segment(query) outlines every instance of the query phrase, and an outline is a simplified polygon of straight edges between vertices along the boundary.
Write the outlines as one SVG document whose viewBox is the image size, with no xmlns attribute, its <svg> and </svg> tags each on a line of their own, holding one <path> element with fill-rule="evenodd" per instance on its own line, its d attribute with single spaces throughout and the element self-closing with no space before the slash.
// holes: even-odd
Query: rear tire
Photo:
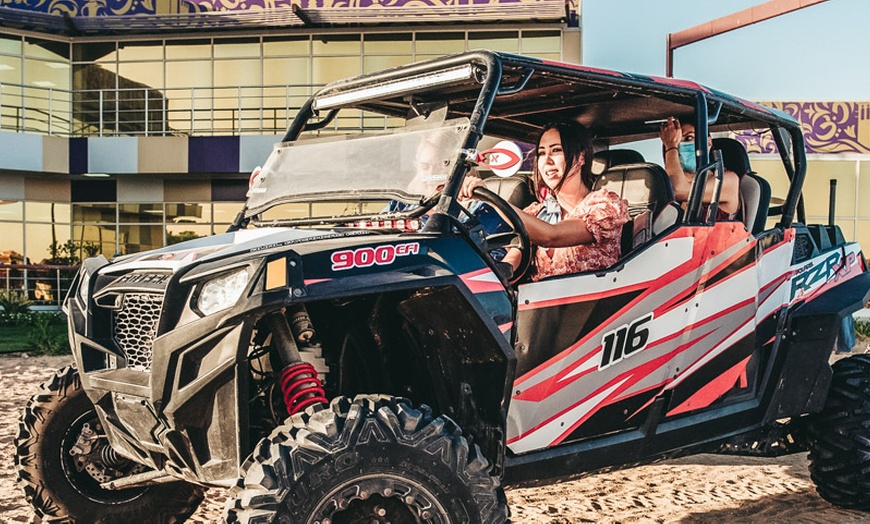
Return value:
<svg viewBox="0 0 870 524">
<path fill-rule="evenodd" d="M 97 453 L 87 457 L 79 456 L 79 462 L 71 452 L 83 431 L 95 431 L 98 436 L 102 433 L 94 407 L 83 390 L 78 372 L 70 366 L 56 373 L 27 404 L 21 419 L 15 443 L 16 449 L 15 464 L 18 470 L 18 482 L 37 515 L 48 521 L 91 523 L 167 523 L 183 521 L 194 512 L 203 499 L 203 488 L 189 483 L 178 482 L 121 490 L 105 490 L 95 477 L 108 474 L 127 474 L 144 467 L 123 459 L 109 467 L 98 462 Z M 101 445 L 99 436 L 95 441 Z"/>
<path fill-rule="evenodd" d="M 226 518 L 229 523 L 299 523 L 330 522 L 334 524 L 364 522 L 404 524 L 408 523 L 477 524 L 504 523 L 508 516 L 506 500 L 498 480 L 488 473 L 489 465 L 476 445 L 470 445 L 454 422 L 445 417 L 433 418 L 427 406 L 413 409 L 407 400 L 385 396 L 361 395 L 352 400 L 338 397 L 325 409 L 309 409 L 292 417 L 259 444 L 243 466 L 241 478 L 228 500 Z"/>
<path fill-rule="evenodd" d="M 834 376 L 825 406 L 822 412 L 811 417 L 807 425 L 807 430 L 810 447 L 810 474 L 820 496 L 837 507 L 870 511 L 870 355 L 857 355 L 840 360 L 833 365 Z"/>
</svg>

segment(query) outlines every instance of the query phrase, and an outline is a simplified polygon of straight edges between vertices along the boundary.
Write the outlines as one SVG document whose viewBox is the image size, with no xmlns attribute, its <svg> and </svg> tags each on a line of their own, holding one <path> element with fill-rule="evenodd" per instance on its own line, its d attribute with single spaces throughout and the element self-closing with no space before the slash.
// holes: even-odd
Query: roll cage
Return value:
<svg viewBox="0 0 870 524">
<path fill-rule="evenodd" d="M 470 128 L 466 141 L 457 151 L 453 170 L 430 214 L 426 231 L 446 231 L 452 226 L 449 217 L 460 213 L 456 199 L 464 175 L 475 162 L 478 144 L 485 132 L 489 136 L 534 143 L 543 125 L 556 120 L 576 120 L 589 128 L 597 142 L 606 146 L 658 137 L 659 121 L 670 115 L 695 123 L 697 164 L 701 170 L 716 170 L 707 146 L 707 138 L 711 133 L 758 129 L 771 133 L 790 181 L 789 191 L 782 205 L 771 209 L 771 215 L 780 215 L 777 227 L 788 228 L 794 220 L 805 222 L 801 193 L 806 167 L 803 137 L 798 122 L 786 113 L 735 97 L 690 81 L 625 73 L 489 51 L 475 51 L 426 61 L 328 84 L 311 97 L 302 107 L 283 138 L 283 142 L 296 141 L 305 131 L 318 131 L 327 127 L 342 109 L 352 109 L 406 119 L 409 125 L 415 120 L 469 118 Z M 701 223 L 701 196 L 704 188 L 696 183 L 683 221 L 690 223 Z M 233 227 L 241 227 L 245 221 L 243 210 Z"/>
</svg>

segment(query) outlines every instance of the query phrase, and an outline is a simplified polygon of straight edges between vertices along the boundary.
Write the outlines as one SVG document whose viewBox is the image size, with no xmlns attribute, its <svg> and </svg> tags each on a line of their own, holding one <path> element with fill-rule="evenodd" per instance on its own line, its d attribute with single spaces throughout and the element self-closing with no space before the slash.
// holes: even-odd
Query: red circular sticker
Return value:
<svg viewBox="0 0 870 524">
<path fill-rule="evenodd" d="M 513 175 L 518 172 L 522 164 L 522 153 L 518 145 L 511 141 L 501 141 L 492 148 L 478 154 L 481 159 L 479 164 L 484 167 L 491 169 L 497 176 L 504 177 L 508 177 Z"/>
</svg>

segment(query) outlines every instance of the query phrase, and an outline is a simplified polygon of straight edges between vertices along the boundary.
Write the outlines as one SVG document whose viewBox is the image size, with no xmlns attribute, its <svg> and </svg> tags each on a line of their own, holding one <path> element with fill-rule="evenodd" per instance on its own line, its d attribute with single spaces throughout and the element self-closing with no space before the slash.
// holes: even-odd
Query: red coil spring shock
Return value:
<svg viewBox="0 0 870 524">
<path fill-rule="evenodd" d="M 327 404 L 328 402 L 321 382 L 313 365 L 309 363 L 300 361 L 290 364 L 281 372 L 280 383 L 284 401 L 289 415 L 297 413 L 312 405 L 320 403 Z"/>
</svg>

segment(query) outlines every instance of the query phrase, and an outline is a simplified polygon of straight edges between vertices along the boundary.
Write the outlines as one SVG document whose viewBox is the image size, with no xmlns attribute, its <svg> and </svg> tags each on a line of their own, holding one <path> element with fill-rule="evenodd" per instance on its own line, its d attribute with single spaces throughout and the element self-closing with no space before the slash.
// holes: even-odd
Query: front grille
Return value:
<svg viewBox="0 0 870 524">
<path fill-rule="evenodd" d="M 152 347 L 156 332 L 163 300 L 163 296 L 159 294 L 147 293 L 128 293 L 124 295 L 121 308 L 114 313 L 113 337 L 115 341 L 127 356 L 127 368 L 147 371 L 151 369 L 152 358 Z"/>
</svg>

